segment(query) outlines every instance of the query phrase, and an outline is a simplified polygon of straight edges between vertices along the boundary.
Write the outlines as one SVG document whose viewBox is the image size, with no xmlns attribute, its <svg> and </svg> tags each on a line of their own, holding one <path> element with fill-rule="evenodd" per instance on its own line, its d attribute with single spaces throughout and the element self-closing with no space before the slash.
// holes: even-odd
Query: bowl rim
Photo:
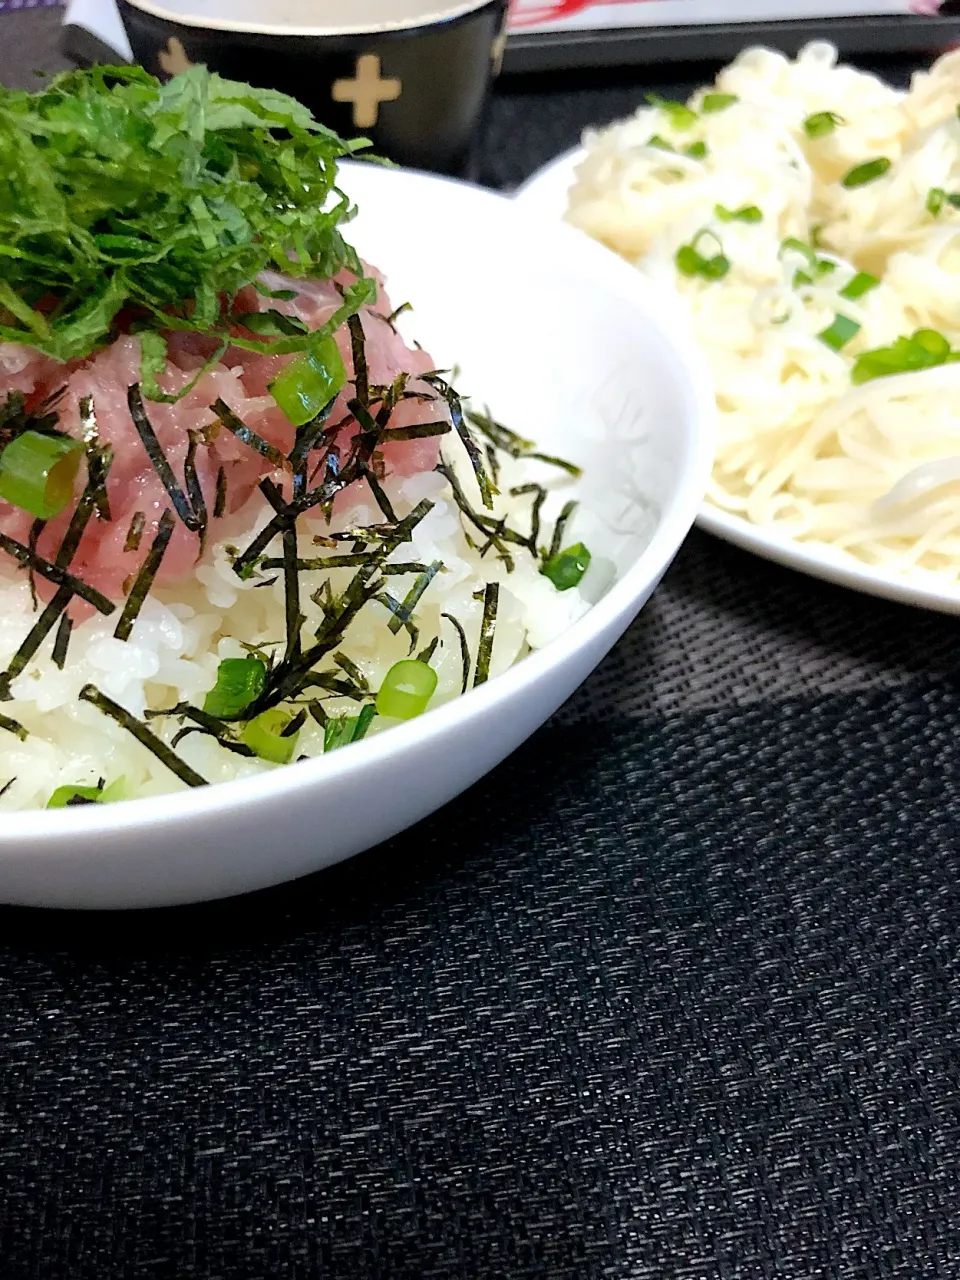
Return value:
<svg viewBox="0 0 960 1280">
<path fill-rule="evenodd" d="M 314 788 L 319 782 L 335 784 L 352 774 L 364 774 L 385 764 L 395 753 L 425 749 L 452 731 L 468 732 L 470 724 L 509 704 L 527 685 L 536 685 L 609 632 L 618 635 L 644 603 L 692 527 L 712 469 L 717 406 L 707 367 L 697 353 L 676 300 L 657 290 L 617 254 L 568 226 L 531 215 L 506 195 L 456 179 L 409 169 L 393 169 L 354 161 L 339 165 L 345 173 L 364 173 L 364 179 L 457 189 L 472 199 L 488 202 L 491 212 L 533 235 L 539 248 L 553 244 L 559 260 L 580 259 L 600 282 L 632 302 L 669 348 L 678 380 L 688 399 L 685 427 L 686 439 L 676 485 L 664 502 L 653 536 L 628 569 L 584 615 L 543 648 L 532 651 L 504 673 L 413 720 L 327 756 L 313 757 L 250 776 L 103 806 L 79 806 L 53 810 L 38 808 L 5 812 L 0 834 L 0 863 L 20 855 L 28 842 L 42 855 L 43 848 L 99 832 L 105 836 L 166 827 L 173 833 L 182 822 L 199 823 L 223 810 L 239 815 L 249 808 Z"/>
<path fill-rule="evenodd" d="M 279 24 L 275 22 L 246 22 L 236 19 L 173 11 L 155 0 L 120 0 L 120 8 L 129 7 L 171 24 L 205 30 L 274 37 L 288 37 L 346 40 L 358 37 L 380 37 L 387 39 L 398 36 L 412 37 L 458 24 L 485 10 L 502 7 L 505 0 L 433 0 L 443 8 L 435 16 L 407 21 L 399 20 L 388 23 L 355 23 L 351 25 Z"/>
</svg>

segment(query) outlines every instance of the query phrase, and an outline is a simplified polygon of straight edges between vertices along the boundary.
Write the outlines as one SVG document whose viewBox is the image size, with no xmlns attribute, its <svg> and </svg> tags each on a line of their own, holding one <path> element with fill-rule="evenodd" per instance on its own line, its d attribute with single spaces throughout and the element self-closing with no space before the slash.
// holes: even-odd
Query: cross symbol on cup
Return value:
<svg viewBox="0 0 960 1280">
<path fill-rule="evenodd" d="M 375 54 L 363 54 L 357 59 L 354 79 L 337 79 L 332 86 L 332 99 L 338 103 L 353 103 L 353 126 L 360 129 L 376 126 L 379 116 L 380 103 L 398 100 L 402 93 L 402 80 L 395 78 L 381 78 L 381 59 Z"/>
</svg>

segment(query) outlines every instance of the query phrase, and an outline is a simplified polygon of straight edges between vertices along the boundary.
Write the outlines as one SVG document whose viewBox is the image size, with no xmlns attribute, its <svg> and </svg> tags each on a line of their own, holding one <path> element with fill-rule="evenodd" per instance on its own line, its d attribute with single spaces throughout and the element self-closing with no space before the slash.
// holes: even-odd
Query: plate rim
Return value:
<svg viewBox="0 0 960 1280">
<path fill-rule="evenodd" d="M 960 587 L 938 586 L 930 582 L 925 572 L 897 572 L 870 565 L 826 543 L 801 541 L 727 511 L 705 499 L 697 514 L 695 525 L 709 534 L 752 554 L 810 577 L 878 598 L 946 614 L 960 615 Z M 557 155 L 524 181 L 513 194 L 513 199 L 532 213 L 546 216 L 545 197 L 555 195 L 563 177 L 572 179 L 575 167 L 586 154 L 585 146 L 577 145 Z"/>
</svg>

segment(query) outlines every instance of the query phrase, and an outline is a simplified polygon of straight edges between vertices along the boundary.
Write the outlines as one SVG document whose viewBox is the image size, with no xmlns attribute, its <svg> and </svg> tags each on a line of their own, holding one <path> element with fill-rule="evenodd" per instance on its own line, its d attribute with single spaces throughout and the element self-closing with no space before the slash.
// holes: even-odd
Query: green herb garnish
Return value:
<svg viewBox="0 0 960 1280">
<path fill-rule="evenodd" d="M 714 214 L 721 222 L 729 222 L 738 221 L 749 224 L 756 224 L 763 220 L 763 213 L 756 205 L 747 205 L 735 210 L 731 210 L 720 204 L 714 206 Z"/>
<path fill-rule="evenodd" d="M 241 739 L 258 757 L 274 764 L 288 764 L 292 758 L 296 747 L 297 733 L 287 733 L 292 718 L 281 710 L 271 709 L 244 723 L 241 732 Z"/>
<path fill-rule="evenodd" d="M 803 123 L 803 127 L 807 136 L 812 139 L 819 139 L 832 133 L 838 125 L 846 123 L 843 117 L 832 111 L 824 111 L 808 116 Z"/>
<path fill-rule="evenodd" d="M 711 92 L 704 95 L 701 104 L 701 113 L 708 114 L 722 111 L 739 101 L 738 95 L 716 92 Z"/>
<path fill-rule="evenodd" d="M 697 121 L 697 113 L 684 103 L 663 99 L 658 95 L 650 93 L 645 96 L 647 102 L 661 111 L 667 116 L 671 126 L 679 131 L 683 131 L 692 127 Z"/>
<path fill-rule="evenodd" d="M 699 277 L 712 281 L 721 279 L 726 276 L 731 266 L 730 262 L 723 252 L 719 239 L 707 228 L 697 234 L 689 244 L 681 246 L 676 252 L 675 259 L 677 267 L 682 274 L 689 277 Z M 708 257 L 700 252 L 698 246 L 707 237 L 714 241 L 718 249 L 716 253 Z"/>
<path fill-rule="evenodd" d="M 819 339 L 832 349 L 837 352 L 860 331 L 861 325 L 856 321 L 842 314 L 837 314 L 829 326 L 818 334 Z"/>
<path fill-rule="evenodd" d="M 363 739 L 376 713 L 374 704 L 366 704 L 357 717 L 329 717 L 324 724 L 324 753 L 331 751 Z"/>
<path fill-rule="evenodd" d="M 943 334 L 931 329 L 919 329 L 910 337 L 901 336 L 891 345 L 862 353 L 857 359 L 851 373 L 851 380 L 856 386 L 877 378 L 922 370 L 949 363 L 960 362 L 960 351 L 951 351 L 949 342 Z"/>
<path fill-rule="evenodd" d="M 565 591 L 577 586 L 582 579 L 591 561 L 591 553 L 581 541 L 561 551 L 554 554 L 544 563 L 541 571 L 554 585 L 558 591 Z"/>
<path fill-rule="evenodd" d="M 83 443 L 62 435 L 41 434 L 31 430 L 23 433 L 9 443 L 0 454 L 0 498 L 43 520 L 51 519 L 65 509 L 73 495 L 74 483 L 84 451 Z"/>
<path fill-rule="evenodd" d="M 647 141 L 646 145 L 650 147 L 670 153 L 676 154 L 676 148 L 668 141 L 658 134 L 653 134 Z"/>
<path fill-rule="evenodd" d="M 879 157 L 860 164 L 849 170 L 841 180 L 843 187 L 853 189 L 866 185 L 883 176 L 891 167 L 892 162 L 887 157 Z"/>
<path fill-rule="evenodd" d="M 926 201 L 926 210 L 934 217 L 938 216 L 946 205 L 956 209 L 960 209 L 960 193 L 949 193 L 941 188 L 933 188 L 929 191 Z"/>
<path fill-rule="evenodd" d="M 395 719 L 408 720 L 420 715 L 425 711 L 437 687 L 438 677 L 429 665 L 419 660 L 404 660 L 394 664 L 387 673 L 377 695 L 376 708 L 378 714 Z"/>
<path fill-rule="evenodd" d="M 263 661 L 255 657 L 224 659 L 220 662 L 214 687 L 206 695 L 203 706 L 204 713 L 226 719 L 236 718 L 261 695 L 266 683 L 267 668 Z"/>
<path fill-rule="evenodd" d="M 349 201 L 336 189 L 336 160 L 367 144 L 345 142 L 314 120 L 306 108 L 281 93 L 232 82 L 196 65 L 164 84 L 137 67 L 97 67 L 58 76 L 36 94 L 0 88 L 0 339 L 30 345 L 61 361 L 84 357 L 113 338 L 119 312 L 134 316 L 134 327 L 145 337 L 142 382 L 146 393 L 156 392 L 154 371 L 163 355 L 163 331 L 186 330 L 228 339 L 235 294 L 269 267 L 290 276 L 330 278 L 343 268 L 361 276 L 361 265 L 338 231 L 351 212 Z M 253 350 L 313 351 L 323 335 L 305 333 L 235 341 Z M 346 312 L 363 304 L 347 289 Z M 329 333 L 346 317 L 332 318 Z"/>
<path fill-rule="evenodd" d="M 683 153 L 686 157 L 698 160 L 702 160 L 706 158 L 708 154 L 708 148 L 706 142 L 702 141 L 696 141 L 684 149 Z"/>
<path fill-rule="evenodd" d="M 857 300 L 864 296 L 874 288 L 878 286 L 880 282 L 878 278 L 869 273 L 861 271 L 855 274 L 852 278 L 839 292 L 841 297 L 850 300 Z"/>
<path fill-rule="evenodd" d="M 335 398 L 346 383 L 347 378 L 345 366 L 334 338 L 329 336 L 322 339 L 315 348 L 296 358 L 282 369 L 269 385 L 269 389 L 280 408 L 293 425 L 300 427 L 314 419 L 328 402 Z"/>
</svg>

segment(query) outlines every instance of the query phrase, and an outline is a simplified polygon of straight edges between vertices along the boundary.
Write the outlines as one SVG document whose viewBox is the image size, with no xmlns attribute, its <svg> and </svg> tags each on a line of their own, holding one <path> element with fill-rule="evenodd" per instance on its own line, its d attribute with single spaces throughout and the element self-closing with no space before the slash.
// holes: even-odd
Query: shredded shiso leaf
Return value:
<svg viewBox="0 0 960 1280">
<path fill-rule="evenodd" d="M 163 397 L 155 381 L 167 355 L 162 331 L 177 329 L 230 337 L 228 317 L 235 293 L 269 267 L 291 276 L 329 278 L 345 267 L 361 277 L 360 262 L 339 233 L 352 208 L 336 184 L 336 161 L 367 146 L 366 140 L 346 142 L 314 120 L 306 108 L 283 94 L 227 80 L 197 65 L 164 84 L 137 67 L 98 67 L 63 74 L 36 93 L 0 88 L 0 339 L 29 345 L 61 361 L 87 356 L 114 339 L 119 312 L 132 310 L 144 349 L 143 388 L 147 399 Z M 324 331 L 231 341 L 254 350 L 307 351 L 340 325 L 345 315 Z M 344 301 L 349 315 L 371 295 L 372 281 Z"/>
</svg>

